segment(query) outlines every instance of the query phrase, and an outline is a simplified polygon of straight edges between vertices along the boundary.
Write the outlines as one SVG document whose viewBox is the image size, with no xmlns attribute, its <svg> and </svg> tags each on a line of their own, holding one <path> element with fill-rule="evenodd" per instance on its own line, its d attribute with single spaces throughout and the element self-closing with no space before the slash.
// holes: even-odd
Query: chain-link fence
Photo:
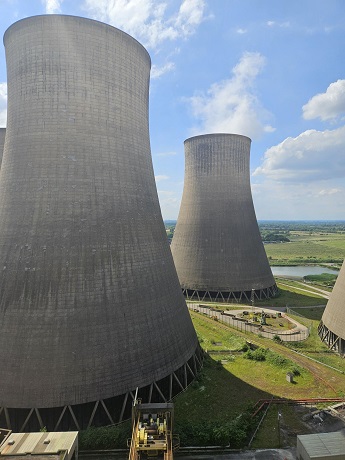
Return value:
<svg viewBox="0 0 345 460">
<path fill-rule="evenodd" d="M 214 309 L 211 307 L 198 304 L 193 304 L 187 303 L 188 308 L 192 311 L 195 311 L 203 314 L 217 321 L 224 323 L 233 328 L 243 332 L 251 332 L 264 337 L 272 339 L 278 337 L 285 342 L 293 342 L 302 341 L 308 338 L 310 334 L 310 327 L 298 325 L 294 329 L 281 331 L 269 331 L 265 326 L 258 323 L 249 322 L 246 318 L 237 316 L 236 313 L 231 313 L 231 311 L 221 311 Z M 285 316 L 283 312 L 281 316 Z"/>
</svg>

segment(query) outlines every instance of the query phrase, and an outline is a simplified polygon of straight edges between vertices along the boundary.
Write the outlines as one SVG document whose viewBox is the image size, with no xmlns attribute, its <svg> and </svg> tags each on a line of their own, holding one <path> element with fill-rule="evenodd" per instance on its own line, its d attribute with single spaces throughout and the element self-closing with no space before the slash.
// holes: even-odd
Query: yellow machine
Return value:
<svg viewBox="0 0 345 460">
<path fill-rule="evenodd" d="M 155 458 L 159 457 L 165 460 L 173 460 L 173 451 L 180 443 L 175 438 L 173 443 L 172 429 L 173 415 L 173 403 L 159 403 L 141 404 L 140 400 L 136 400 L 133 405 L 132 414 L 132 437 L 128 444 L 130 448 L 129 460 L 140 460 L 146 458 Z"/>
</svg>

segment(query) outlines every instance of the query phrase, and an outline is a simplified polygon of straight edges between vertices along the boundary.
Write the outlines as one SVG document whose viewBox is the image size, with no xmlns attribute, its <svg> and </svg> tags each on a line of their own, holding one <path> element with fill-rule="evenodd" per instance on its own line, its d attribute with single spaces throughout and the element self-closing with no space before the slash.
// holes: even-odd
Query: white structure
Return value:
<svg viewBox="0 0 345 460">
<path fill-rule="evenodd" d="M 321 433 L 306 435 L 301 435 L 297 436 L 297 460 L 345 460 L 345 433 L 338 431 L 339 432 Z"/>
</svg>

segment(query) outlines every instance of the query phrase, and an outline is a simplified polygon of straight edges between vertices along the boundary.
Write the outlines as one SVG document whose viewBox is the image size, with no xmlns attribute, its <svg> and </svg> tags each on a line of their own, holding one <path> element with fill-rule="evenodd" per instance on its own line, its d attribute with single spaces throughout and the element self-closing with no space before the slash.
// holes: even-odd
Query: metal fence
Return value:
<svg viewBox="0 0 345 460">
<path fill-rule="evenodd" d="M 262 325 L 250 322 L 244 318 L 237 317 L 234 313 L 233 316 L 230 310 L 226 314 L 221 311 L 213 309 L 209 307 L 198 304 L 193 304 L 187 303 L 189 310 L 201 313 L 215 320 L 226 324 L 229 326 L 242 332 L 251 332 L 266 338 L 272 339 L 278 336 L 283 342 L 293 342 L 302 341 L 308 338 L 310 334 L 310 327 L 300 327 L 296 326 L 296 331 L 292 330 L 278 331 L 269 331 Z M 283 312 L 282 316 L 285 316 Z"/>
</svg>

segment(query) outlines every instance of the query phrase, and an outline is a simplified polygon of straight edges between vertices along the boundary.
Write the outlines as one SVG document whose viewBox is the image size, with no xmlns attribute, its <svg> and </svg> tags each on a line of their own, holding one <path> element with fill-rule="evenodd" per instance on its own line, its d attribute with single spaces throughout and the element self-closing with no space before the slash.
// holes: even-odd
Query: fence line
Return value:
<svg viewBox="0 0 345 460">
<path fill-rule="evenodd" d="M 281 341 L 288 342 L 295 342 L 304 340 L 308 338 L 310 334 L 310 328 L 306 328 L 295 332 L 293 330 L 282 332 L 276 331 L 274 332 L 266 331 L 262 325 L 258 324 L 250 323 L 245 319 L 234 316 L 229 316 L 232 314 L 224 314 L 220 311 L 198 304 L 191 304 L 187 303 L 189 310 L 199 312 L 209 317 L 226 324 L 229 326 L 242 332 L 251 332 L 264 337 L 272 339 L 277 336 L 280 337 Z"/>
</svg>

